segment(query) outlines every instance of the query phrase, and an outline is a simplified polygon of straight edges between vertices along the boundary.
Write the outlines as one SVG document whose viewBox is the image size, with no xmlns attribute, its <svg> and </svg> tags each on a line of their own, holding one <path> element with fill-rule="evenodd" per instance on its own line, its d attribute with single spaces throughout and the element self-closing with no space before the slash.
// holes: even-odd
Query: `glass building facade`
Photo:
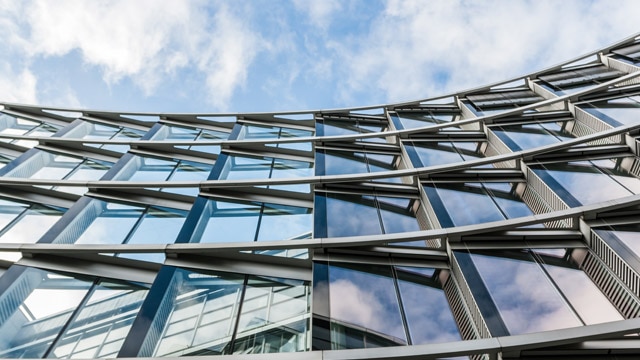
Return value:
<svg viewBox="0 0 640 360">
<path fill-rule="evenodd" d="M 219 355 L 231 359 L 574 359 L 630 359 L 640 357 L 640 60 L 640 35 L 567 63 L 495 85 L 437 98 L 370 108 L 231 115 L 126 113 L 52 108 L 3 103 L 0 112 L 0 358 L 148 358 Z"/>
</svg>

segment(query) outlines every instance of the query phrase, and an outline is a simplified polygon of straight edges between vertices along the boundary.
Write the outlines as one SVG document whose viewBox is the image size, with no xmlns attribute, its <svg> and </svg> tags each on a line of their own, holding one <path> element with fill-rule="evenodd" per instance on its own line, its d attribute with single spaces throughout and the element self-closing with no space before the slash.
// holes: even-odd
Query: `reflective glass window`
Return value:
<svg viewBox="0 0 640 360">
<path fill-rule="evenodd" d="M 565 141 L 574 137 L 566 128 L 567 122 L 558 123 L 554 122 L 538 122 L 519 125 L 495 126 L 490 128 L 511 150 L 516 151 L 538 147 Z"/>
<path fill-rule="evenodd" d="M 588 161 L 577 161 L 531 165 L 530 168 L 551 186 L 553 190 L 571 206 L 576 206 L 600 202 L 640 193 L 640 180 L 621 167 L 624 158 L 609 159 Z M 553 184 L 546 180 L 550 178 L 557 183 Z"/>
<path fill-rule="evenodd" d="M 450 310 L 448 302 L 438 280 L 438 272 L 431 268 L 396 267 L 396 272 L 398 279 L 398 287 L 411 339 L 413 345 L 457 341 L 461 339 L 456 323 Z"/>
<path fill-rule="evenodd" d="M 388 130 L 388 124 L 386 118 L 375 119 L 353 118 L 344 118 L 325 116 L 325 118 L 316 122 L 317 133 L 323 136 L 331 136 L 350 135 L 376 133 L 382 132 Z M 357 139 L 356 141 L 384 143 L 388 141 L 383 137 L 368 137 L 370 138 Z"/>
<path fill-rule="evenodd" d="M 296 128 L 292 128 L 281 126 L 273 126 L 249 124 L 244 124 L 238 137 L 239 140 L 244 139 L 248 140 L 253 139 L 281 139 L 307 137 L 313 136 L 313 131 Z M 298 143 L 267 144 L 266 146 L 293 150 L 307 151 L 311 151 L 312 147 L 310 142 L 302 142 Z"/>
<path fill-rule="evenodd" d="M 556 256 L 546 251 L 518 251 L 494 251 L 471 252 L 469 258 L 480 279 L 476 279 L 474 272 L 469 265 L 461 267 L 476 297 L 483 297 L 482 292 L 478 290 L 480 286 L 485 286 L 495 306 L 502 321 L 511 335 L 572 327 L 612 321 L 621 320 L 622 316 L 587 276 L 572 261 L 570 255 Z M 492 316 L 486 305 L 481 305 L 485 317 Z M 461 256 L 455 251 L 458 261 L 468 261 L 466 257 Z M 480 304 L 485 304 L 489 299 L 479 298 L 475 300 Z"/>
<path fill-rule="evenodd" d="M 44 151 L 42 150 L 26 159 L 15 168 L 8 172 L 5 176 L 35 179 L 60 180 L 85 180 L 90 181 L 100 179 L 110 168 L 113 164 L 109 162 L 75 157 Z M 59 191 L 68 192 L 81 195 L 87 191 L 87 187 L 79 187 L 61 186 L 53 187 L 47 186 L 47 188 L 52 188 Z"/>
<path fill-rule="evenodd" d="M 331 262 L 328 271 L 328 292 L 332 349 L 364 348 L 413 344 L 413 345 L 461 340 L 458 329 L 439 281 L 440 270 L 429 268 L 422 268 L 381 265 L 364 265 Z M 315 301 L 324 302 L 327 295 L 326 285 L 321 281 L 314 290 Z"/>
<path fill-rule="evenodd" d="M 19 279 L 0 296 L 0 306 L 4 309 L 0 323 L 0 355 L 4 358 L 39 358 L 44 357 L 55 339 L 65 325 L 72 317 L 74 311 L 81 303 L 92 285 L 92 279 L 80 279 L 33 268 L 28 268 L 21 274 Z"/>
<path fill-rule="evenodd" d="M 327 194 L 328 195 L 317 195 L 326 199 L 326 205 L 327 233 L 329 237 L 355 236 L 414 231 L 420 230 L 415 214 L 417 208 L 416 199 L 365 195 Z"/>
<path fill-rule="evenodd" d="M 59 219 L 64 213 L 66 209 L 50 206 L 35 204 L 24 204 L 12 201 L 0 199 L 0 243 L 36 243 Z M 10 253 L 0 253 L 0 258 L 14 261 L 20 258 L 20 253 Z"/>
<path fill-rule="evenodd" d="M 42 122 L 34 120 L 29 120 L 24 118 L 16 117 L 5 114 L 0 114 L 0 134 L 9 135 L 20 135 L 38 137 L 50 137 L 60 129 L 60 126 L 49 123 Z M 39 141 L 18 139 L 12 140 L 7 138 L 5 139 L 0 139 L 0 141 L 16 144 L 24 147 L 31 148 L 37 145 Z"/>
<path fill-rule="evenodd" d="M 445 227 L 475 224 L 532 215 L 534 214 L 515 192 L 517 184 L 503 183 L 467 183 L 463 184 L 425 183 L 424 188 L 442 226 Z"/>
<path fill-rule="evenodd" d="M 313 163 L 309 162 L 287 159 L 271 157 L 254 157 L 230 155 L 227 160 L 221 173 L 219 179 L 224 180 L 259 179 L 269 179 L 305 177 L 313 176 Z M 310 184 L 300 184 L 296 185 L 268 185 L 267 188 L 277 189 L 297 192 L 310 193 L 311 189 Z"/>
<path fill-rule="evenodd" d="M 212 169 L 212 165 L 190 161 L 175 159 L 164 159 L 140 156 L 137 155 L 130 159 L 118 174 L 114 176 L 114 180 L 125 180 L 145 182 L 172 181 L 206 181 Z M 179 188 L 167 187 L 159 190 L 163 191 L 193 196 L 197 195 L 199 191 L 198 187 L 186 188 Z"/>
<path fill-rule="evenodd" d="M 613 126 L 629 125 L 638 123 L 640 120 L 638 115 L 640 111 L 640 96 L 636 95 L 606 100 L 593 100 L 579 105 L 579 107 Z"/>
<path fill-rule="evenodd" d="M 159 339 L 156 343 L 155 336 L 148 336 L 145 342 L 155 345 L 152 353 L 139 356 L 156 356 L 213 355 L 235 353 L 259 353 L 304 351 L 308 350 L 307 341 L 309 326 L 309 286 L 305 282 L 284 279 L 255 277 L 233 274 L 195 272 L 181 269 L 177 269 L 171 284 L 171 289 L 162 301 L 163 305 L 168 311 L 159 313 L 153 321 L 151 329 L 158 329 Z"/>
<path fill-rule="evenodd" d="M 311 209 L 307 208 L 256 202 L 234 202 L 215 200 L 211 199 L 208 203 L 193 235 L 192 242 L 217 242 L 260 241 L 302 239 L 311 237 L 312 223 Z"/>
<path fill-rule="evenodd" d="M 55 243 L 98 244 L 167 244 L 175 241 L 185 219 L 187 211 L 161 207 L 129 205 L 93 199 L 80 213 L 71 220 L 69 225 L 56 237 Z M 151 261 L 162 261 L 165 257 L 160 254 L 124 254 L 120 256 L 144 259 Z"/>
<path fill-rule="evenodd" d="M 421 163 L 414 162 L 414 166 L 419 167 L 423 167 L 454 163 L 471 160 L 483 157 L 480 151 L 480 143 L 476 142 L 425 142 L 413 141 L 409 144 L 406 143 L 407 151 L 414 151 L 418 156 Z"/>
<path fill-rule="evenodd" d="M 306 351 L 308 338 L 310 303 L 310 288 L 305 282 L 273 278 L 248 277 L 242 308 L 238 322 L 238 327 L 233 349 L 233 353 L 273 353 Z"/>
<path fill-rule="evenodd" d="M 400 154 L 373 152 L 369 152 L 346 150 L 332 150 L 327 149 L 316 152 L 318 157 L 322 157 L 325 165 L 325 175 L 358 174 L 370 172 L 385 171 L 394 170 L 399 160 Z"/>
<path fill-rule="evenodd" d="M 66 137 L 96 140 L 136 140 L 142 137 L 147 132 L 127 127 L 95 123 L 86 121 L 82 125 L 73 129 L 64 135 Z M 124 144 L 110 144 L 88 143 L 85 145 L 123 153 L 129 151 L 129 146 Z"/>
<path fill-rule="evenodd" d="M 16 280 L 0 295 L 0 306 L 3 310 L 0 320 L 0 356 L 7 358 L 82 358 L 115 357 L 122 344 L 147 292 L 147 285 L 118 282 L 97 281 L 93 278 L 52 272 L 38 269 L 15 266 L 13 270 L 23 269 Z"/>
<path fill-rule="evenodd" d="M 49 353 L 49 358 L 112 358 L 116 357 L 142 304 L 148 292 L 148 285 L 128 283 L 129 284 L 101 281 L 91 288 L 78 312 L 67 325 L 63 334 L 55 343 Z"/>
<path fill-rule="evenodd" d="M 456 117 L 460 115 L 460 111 L 456 108 L 449 109 L 436 109 L 430 110 L 426 109 L 423 111 L 415 111 L 409 112 L 397 111 L 396 114 L 392 115 L 392 118 L 396 124 L 396 128 L 403 129 L 411 129 L 452 122 Z M 445 128 L 448 130 L 461 130 L 456 127 Z"/>
<path fill-rule="evenodd" d="M 371 265 L 360 269 L 345 268 L 337 265 L 329 267 L 329 291 L 331 324 L 331 336 L 332 348 L 336 349 L 404 345 L 408 344 L 400 311 L 400 307 L 390 267 Z"/>
<path fill-rule="evenodd" d="M 199 129 L 169 125 L 165 125 L 154 135 L 153 140 L 193 141 L 193 145 L 177 145 L 176 148 L 186 149 L 215 154 L 220 154 L 220 145 L 198 145 L 198 142 L 203 141 L 223 140 L 228 138 L 229 134 L 226 132 L 207 129 Z"/>
</svg>

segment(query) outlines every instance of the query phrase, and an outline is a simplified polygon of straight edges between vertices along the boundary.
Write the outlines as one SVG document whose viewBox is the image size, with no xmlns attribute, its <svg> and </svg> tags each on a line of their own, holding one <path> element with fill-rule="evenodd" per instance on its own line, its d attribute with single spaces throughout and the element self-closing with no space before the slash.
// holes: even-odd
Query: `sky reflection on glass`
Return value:
<svg viewBox="0 0 640 360">
<path fill-rule="evenodd" d="M 507 183 L 467 183 L 463 184 L 439 184 L 425 185 L 425 189 L 430 188 L 435 190 L 444 207 L 436 209 L 438 216 L 442 218 L 448 216 L 455 226 L 460 226 L 501 220 L 523 216 L 528 216 L 533 214 L 529 208 L 514 193 L 514 185 Z M 484 209 L 478 212 L 477 209 Z M 431 196 L 435 196 L 432 192 Z"/>
<path fill-rule="evenodd" d="M 496 256 L 472 253 L 471 258 L 511 334 L 519 334 L 593 324 L 623 319 L 621 315 L 582 270 L 576 269 L 569 260 L 561 260 L 554 254 L 552 259 L 537 251 L 535 258 L 530 251 L 510 254 L 506 252 L 501 256 L 499 251 L 495 251 Z"/>
<path fill-rule="evenodd" d="M 403 344 L 407 342 L 402 323 L 399 305 L 389 267 L 380 267 L 373 273 L 347 269 L 336 266 L 331 266 L 329 271 L 330 283 L 330 308 L 331 318 L 337 321 L 356 325 L 374 332 L 393 337 Z"/>
<path fill-rule="evenodd" d="M 298 207 L 264 203 L 230 202 L 215 200 L 210 200 L 198 226 L 198 230 L 194 233 L 192 241 L 205 243 L 210 242 L 244 242 L 298 239 L 311 237 L 312 223 L 312 215 L 310 209 Z"/>
<path fill-rule="evenodd" d="M 632 195 L 640 192 L 640 180 L 621 169 L 618 161 L 621 159 L 613 159 L 616 160 L 582 161 L 536 165 L 532 165 L 531 168 L 536 174 L 549 175 L 554 179 L 577 200 L 584 205 L 600 202 Z M 600 191 L 591 191 L 595 188 Z M 563 192 L 558 194 L 563 197 Z"/>
<path fill-rule="evenodd" d="M 368 195 L 353 195 L 327 194 L 326 198 L 327 210 L 327 234 L 331 237 L 354 236 L 413 231 L 420 229 L 412 209 L 413 199 L 397 198 Z"/>
</svg>

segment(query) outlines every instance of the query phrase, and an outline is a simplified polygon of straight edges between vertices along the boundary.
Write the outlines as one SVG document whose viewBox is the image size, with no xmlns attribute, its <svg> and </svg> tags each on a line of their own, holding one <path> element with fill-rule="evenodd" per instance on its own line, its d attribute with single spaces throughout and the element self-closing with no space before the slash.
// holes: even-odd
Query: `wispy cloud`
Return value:
<svg viewBox="0 0 640 360">
<path fill-rule="evenodd" d="M 205 79 L 205 88 L 213 105 L 217 108 L 224 109 L 238 87 L 243 86 L 247 75 L 247 70 L 256 56 L 263 48 L 259 35 L 246 25 L 238 15 L 224 5 L 212 5 L 201 1 L 159 3 L 150 0 L 134 1 L 103 1 L 89 2 L 74 0 L 52 2 L 29 2 L 19 7 L 4 3 L 6 11 L 0 20 L 2 28 L 12 30 L 7 34 L 13 34 L 5 41 L 22 55 L 26 64 L 37 58 L 60 57 L 76 51 L 80 53 L 85 64 L 100 69 L 104 81 L 109 84 L 117 83 L 127 77 L 148 96 L 152 94 L 163 81 L 186 69 Z"/>
<path fill-rule="evenodd" d="M 309 22 L 314 26 L 325 31 L 330 26 L 334 13 L 342 9 L 342 3 L 337 0 L 311 1 L 302 0 L 294 0 L 293 2 L 297 10 L 306 15 Z"/>
<path fill-rule="evenodd" d="M 64 0 L 53 2 L 0 0 L 0 30 L 5 36 L 0 39 L 0 98 L 4 100 L 71 106 L 91 97 L 114 106 L 120 102 L 154 109 L 168 101 L 195 108 L 218 110 L 259 111 L 364 105 L 421 98 L 481 85 L 526 73 L 594 49 L 637 31 L 635 15 L 639 6 L 633 0 L 621 0 L 612 7 L 609 1 L 518 1 L 504 2 L 395 0 L 387 2 L 363 1 L 308 1 L 276 2 L 262 0 L 246 3 L 196 0 L 175 2 L 107 0 L 94 1 Z M 44 73 L 63 68 L 69 72 L 57 77 Z M 46 90 L 59 86 L 66 92 L 62 95 Z M 109 96 L 109 103 L 98 96 Z M 67 84 L 57 84 L 61 77 Z"/>
<path fill-rule="evenodd" d="M 340 100 L 348 104 L 365 92 L 376 94 L 381 101 L 398 101 L 439 95 L 446 91 L 458 90 L 487 84 L 526 73 L 576 56 L 628 35 L 637 30 L 637 22 L 632 9 L 639 9 L 637 2 L 627 1 L 611 6 L 609 2 L 553 1 L 525 1 L 492 3 L 459 0 L 426 3 L 419 1 L 390 1 L 383 12 L 373 21 L 367 35 L 347 42 L 334 42 L 327 44 L 335 53 L 339 63 L 344 65 L 339 70 L 345 80 L 340 89 Z"/>
</svg>

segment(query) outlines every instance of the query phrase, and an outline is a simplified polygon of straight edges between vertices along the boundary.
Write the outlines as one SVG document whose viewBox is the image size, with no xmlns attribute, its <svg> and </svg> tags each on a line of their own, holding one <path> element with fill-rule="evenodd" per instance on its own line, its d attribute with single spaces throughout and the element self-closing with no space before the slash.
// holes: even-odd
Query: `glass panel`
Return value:
<svg viewBox="0 0 640 360">
<path fill-rule="evenodd" d="M 447 113 L 438 113 L 437 111 L 421 112 L 397 112 L 397 118 L 404 129 L 410 129 L 429 126 L 453 121 L 456 116 L 459 115 L 459 110 L 455 109 Z M 451 127 L 446 130 L 460 130 L 458 127 Z"/>
<path fill-rule="evenodd" d="M 355 268 L 348 268 L 332 265 L 329 269 L 330 292 L 331 340 L 333 349 L 357 348 L 399 345 L 403 345 L 407 343 L 394 283 L 390 267 L 372 265 Z"/>
<path fill-rule="evenodd" d="M 276 126 L 256 125 L 250 125 L 244 124 L 238 138 L 239 139 L 265 139 L 278 138 L 283 139 L 288 138 L 309 137 L 313 136 L 313 132 L 308 130 L 296 129 Z M 304 151 L 311 151 L 312 147 L 310 142 L 300 142 L 302 143 L 278 144 L 268 144 L 269 147 L 283 148 Z"/>
<path fill-rule="evenodd" d="M 520 259 L 472 254 L 472 260 L 499 311 L 504 322 L 512 335 L 578 326 L 583 325 L 563 299 L 561 294 L 530 255 L 525 255 L 525 259 Z"/>
<path fill-rule="evenodd" d="M 257 239 L 259 241 L 282 240 L 311 238 L 312 218 L 311 209 L 289 206 L 269 204 L 263 204 L 262 214 Z"/>
<path fill-rule="evenodd" d="M 486 115 L 489 111 L 496 110 L 507 109 L 532 104 L 536 102 L 544 100 L 541 96 L 535 93 L 531 90 L 527 88 L 506 88 L 504 89 L 492 90 L 484 93 L 467 95 L 467 99 L 471 102 L 476 109 L 482 112 Z"/>
<path fill-rule="evenodd" d="M 123 243 L 143 213 L 143 209 L 138 207 L 128 206 L 115 203 L 110 203 L 98 200 L 93 200 L 93 204 L 90 204 L 83 215 L 88 223 L 82 230 L 82 231 L 75 241 L 78 244 L 119 244 Z M 97 206 L 99 213 L 94 213 Z"/>
<path fill-rule="evenodd" d="M 246 179 L 292 178 L 313 176 L 313 164 L 309 162 L 267 157 L 255 157 L 237 156 L 231 155 L 228 158 L 224 168 L 221 173 L 219 179 L 223 180 Z M 311 189 L 310 184 L 300 184 L 298 185 L 281 185 L 277 186 L 269 185 L 268 188 L 299 192 L 310 193 Z"/>
<path fill-rule="evenodd" d="M 491 127 L 491 129 L 511 150 L 516 151 L 538 147 L 561 142 L 576 137 L 565 130 L 566 121 L 560 124 L 553 122 L 545 123 L 534 123 L 519 125 L 499 126 Z"/>
<path fill-rule="evenodd" d="M 283 240 L 307 238 L 311 238 L 312 220 L 311 209 L 290 206 L 262 203 L 256 203 L 226 202 L 214 200 L 210 200 L 199 224 L 193 236 L 194 242 L 222 242 Z"/>
<path fill-rule="evenodd" d="M 326 194 L 327 230 L 328 237 L 336 237 L 366 235 L 374 235 L 382 233 L 376 204 L 373 196 L 339 195 L 341 194 Z"/>
<path fill-rule="evenodd" d="M 414 213 L 413 208 L 417 201 L 413 199 L 400 198 L 384 197 L 378 196 L 376 197 L 379 207 L 384 233 L 394 233 L 415 231 L 419 231 L 420 228 Z"/>
<path fill-rule="evenodd" d="M 640 192 L 640 181 L 631 175 L 620 167 L 622 158 L 613 160 L 583 161 L 537 165 L 532 165 L 531 169 L 537 174 L 543 177 L 550 176 L 556 181 L 574 198 L 582 205 L 600 202 L 627 196 Z M 563 191 L 556 191 L 561 198 L 568 202 L 570 206 L 578 206 Z M 593 189 L 600 189 L 594 192 Z"/>
<path fill-rule="evenodd" d="M 332 120 L 324 119 L 326 120 L 316 122 L 317 133 L 321 133 L 325 136 L 331 136 L 350 135 L 382 132 L 388 130 L 388 124 L 384 121 L 378 121 L 352 120 L 354 119 L 346 120 Z M 355 140 L 357 141 L 383 143 L 387 142 L 384 137 L 370 137 L 368 138 Z"/>
<path fill-rule="evenodd" d="M 56 239 L 54 243 L 103 244 L 120 244 L 124 243 L 137 244 L 163 244 L 174 243 L 188 212 L 169 208 L 151 207 L 145 208 L 93 199 L 70 223 L 60 234 Z M 162 255 L 146 255 L 142 254 L 132 255 L 123 254 L 122 256 L 131 258 L 151 260 L 151 259 L 162 260 Z"/>
<path fill-rule="evenodd" d="M 544 249 L 531 251 L 489 251 L 471 254 L 472 261 L 511 334 L 517 334 L 586 325 L 619 320 L 623 318 L 587 275 L 576 267 L 570 257 L 559 257 L 554 250 L 548 255 L 549 251 Z M 473 275 L 467 270 L 465 277 Z"/>
<path fill-rule="evenodd" d="M 201 163 L 185 161 L 181 161 L 169 179 L 171 181 L 206 181 L 212 169 L 211 165 Z M 196 196 L 199 192 L 199 189 L 197 187 L 193 188 L 166 188 L 162 190 L 164 191 L 192 196 Z"/>
<path fill-rule="evenodd" d="M 223 140 L 228 138 L 229 134 L 221 131 L 208 130 L 164 125 L 162 129 L 154 136 L 154 140 L 192 141 L 196 142 L 201 141 Z M 216 154 L 220 153 L 220 145 L 195 145 L 177 145 L 176 148 L 186 149 L 203 152 Z"/>
<path fill-rule="evenodd" d="M 624 73 L 601 64 L 588 64 L 576 66 L 568 67 L 556 72 L 539 75 L 538 78 L 543 81 L 548 88 L 560 95 L 573 93 L 584 89 L 610 80 L 624 74 Z"/>
<path fill-rule="evenodd" d="M 47 123 L 15 117 L 5 114 L 0 114 L 0 133 L 7 135 L 27 135 L 37 137 L 47 137 L 51 136 L 59 130 L 59 126 Z M 25 140 L 19 140 L 1 139 L 1 141 L 13 143 L 22 146 L 31 148 L 37 145 L 39 141 Z"/>
<path fill-rule="evenodd" d="M 415 231 L 420 230 L 415 214 L 415 199 L 386 197 L 367 195 L 326 194 L 317 196 L 326 198 L 327 233 L 329 237 L 372 235 L 387 233 Z"/>
<path fill-rule="evenodd" d="M 413 345 L 454 341 L 462 340 L 444 293 L 438 283 L 433 279 L 434 269 L 428 268 L 421 268 L 397 267 L 398 281 L 398 286 L 405 314 Z"/>
<path fill-rule="evenodd" d="M 36 243 L 58 220 L 64 214 L 64 209 L 34 205 L 30 206 L 12 202 L 0 200 L 0 226 L 2 230 L 0 232 L 0 243 Z M 0 258 L 11 261 L 17 261 L 22 255 L 17 252 L 0 252 Z"/>
<path fill-rule="evenodd" d="M 101 282 L 92 288 L 92 291 L 85 304 L 68 326 L 60 339 L 55 344 L 49 355 L 50 358 L 97 358 L 110 356 L 115 357 L 127 334 L 148 291 L 147 286 Z"/>
<path fill-rule="evenodd" d="M 64 179 L 73 180 L 96 180 L 102 177 L 113 164 L 108 162 L 99 161 L 73 157 L 49 152 L 47 151 L 39 150 L 23 161 L 13 169 L 8 172 L 5 176 L 35 179 L 60 180 Z M 56 187 L 56 190 L 79 194 L 83 194 L 87 189 L 83 187 Z"/>
<path fill-rule="evenodd" d="M 579 105 L 579 107 L 597 117 L 614 126 L 627 125 L 638 123 L 638 113 L 640 106 L 640 96 L 630 96 L 616 99 L 597 101 L 593 101 L 586 104 Z"/>
<path fill-rule="evenodd" d="M 471 183 L 461 184 L 444 184 L 425 185 L 425 189 L 439 219 L 443 226 L 458 226 L 503 220 L 509 218 L 532 215 L 532 212 L 515 193 L 515 186 L 508 183 L 497 183 L 475 184 Z M 454 223 L 449 225 L 449 219 Z"/>
<path fill-rule="evenodd" d="M 234 345 L 234 353 L 266 353 L 308 351 L 308 346 L 310 305 L 309 300 L 309 288 L 308 284 L 279 279 L 273 279 L 250 277 L 248 281 L 238 325 L 238 332 Z"/>
<path fill-rule="evenodd" d="M 317 155 L 324 158 L 325 168 L 325 174 L 328 175 L 351 174 L 359 174 L 368 172 L 365 154 L 361 152 L 342 151 L 334 150 L 326 150 L 317 153 Z"/>
<path fill-rule="evenodd" d="M 136 140 L 143 136 L 146 132 L 127 128 L 124 128 L 111 138 L 114 140 Z M 129 150 L 129 146 L 127 145 L 110 144 L 106 144 L 101 147 L 108 150 L 124 153 Z"/>
<path fill-rule="evenodd" d="M 557 285 L 583 321 L 588 325 L 624 319 L 607 298 L 600 291 L 584 272 L 578 269 L 550 265 L 545 263 L 543 266 L 551 278 Z"/>
<path fill-rule="evenodd" d="M 163 244 L 174 243 L 183 225 L 188 212 L 174 209 L 150 207 L 145 213 L 141 220 L 137 225 L 133 234 L 129 236 L 127 244 Z M 164 254 L 122 254 L 118 256 L 129 258 L 156 262 L 160 262 L 164 261 Z"/>
<path fill-rule="evenodd" d="M 92 285 L 92 281 L 79 279 L 63 275 L 56 274 L 33 268 L 27 268 L 20 276 L 18 280 L 0 296 L 0 306 L 3 310 L 2 318 L 0 322 L 0 356 L 4 358 L 42 358 L 58 334 L 63 328 L 85 296 Z"/>
<path fill-rule="evenodd" d="M 235 353 L 258 353 L 308 351 L 310 305 L 309 307 L 309 284 L 301 281 L 271 278 L 248 277 L 243 275 L 207 273 L 177 269 L 171 283 L 170 288 L 160 306 L 167 310 L 160 312 L 151 325 L 160 339 L 157 344 L 152 343 L 157 337 L 153 335 L 148 336 L 143 349 L 154 345 L 154 352 L 143 356 L 162 356 L 211 355 Z"/>
<path fill-rule="evenodd" d="M 154 321 L 153 327 L 160 327 L 160 339 L 156 345 L 152 356 L 156 357 L 163 356 L 210 355 L 221 354 L 230 341 L 235 324 L 243 281 L 243 277 L 230 274 L 222 276 L 191 272 L 186 270 L 178 269 L 171 286 L 174 290 L 170 291 L 171 297 L 166 297 L 162 302 L 170 309 L 166 318 L 161 314 Z"/>
<path fill-rule="evenodd" d="M 478 150 L 479 148 L 479 143 L 475 142 L 466 143 L 462 142 L 422 142 L 412 141 L 411 145 L 407 145 L 407 148 L 414 150 L 418 155 L 422 164 L 414 164 L 414 166 L 422 167 L 461 162 L 466 160 L 470 160 L 482 157 Z"/>
</svg>

